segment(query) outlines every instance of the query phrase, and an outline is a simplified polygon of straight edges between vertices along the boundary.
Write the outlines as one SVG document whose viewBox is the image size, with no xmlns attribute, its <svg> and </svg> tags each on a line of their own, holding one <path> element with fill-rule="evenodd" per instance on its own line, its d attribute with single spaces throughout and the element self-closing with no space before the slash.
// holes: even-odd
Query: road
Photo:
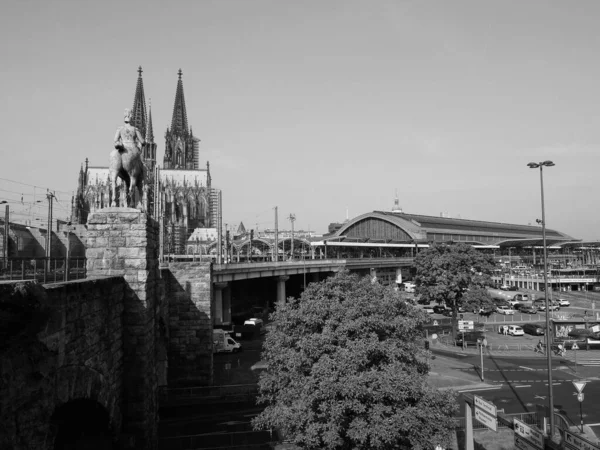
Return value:
<svg viewBox="0 0 600 450">
<path fill-rule="evenodd" d="M 484 380 L 490 387 L 456 388 L 459 393 L 467 392 L 476 394 L 492 402 L 499 408 L 504 408 L 506 413 L 535 412 L 537 404 L 548 405 L 548 383 L 545 359 L 531 359 L 519 357 L 499 357 L 486 355 L 484 359 Z M 585 397 L 582 406 L 584 424 L 589 425 L 600 437 L 600 409 L 596 406 L 600 395 L 600 371 L 593 367 L 567 367 L 556 361 L 552 369 L 554 404 L 556 410 L 578 425 L 580 421 L 580 407 L 572 381 L 584 379 L 589 380 L 583 391 Z M 480 358 L 476 356 L 466 356 L 454 355 L 462 363 L 472 364 L 470 368 L 461 369 L 466 373 L 479 375 Z M 465 404 L 461 395 L 459 400 L 461 407 Z"/>
</svg>

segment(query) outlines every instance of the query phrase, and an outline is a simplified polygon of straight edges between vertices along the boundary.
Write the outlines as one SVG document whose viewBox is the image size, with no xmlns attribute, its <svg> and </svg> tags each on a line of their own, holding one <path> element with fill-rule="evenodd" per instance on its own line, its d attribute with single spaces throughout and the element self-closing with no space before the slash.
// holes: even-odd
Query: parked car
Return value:
<svg viewBox="0 0 600 450">
<path fill-rule="evenodd" d="M 502 306 L 504 305 L 496 307 L 496 311 L 497 313 L 507 315 L 513 315 L 515 314 L 515 310 L 508 306 Z"/>
<path fill-rule="evenodd" d="M 518 287 L 516 286 L 509 286 L 508 290 L 511 291 L 517 291 L 518 289 Z"/>
<path fill-rule="evenodd" d="M 494 311 L 494 309 L 490 308 L 479 308 L 478 314 L 482 316 L 489 317 Z"/>
<path fill-rule="evenodd" d="M 433 307 L 434 314 L 435 313 L 440 314 L 444 314 L 444 312 L 448 309 L 444 306 L 440 305 L 437 305 Z"/>
<path fill-rule="evenodd" d="M 552 311 L 556 311 L 560 310 L 560 306 L 558 302 L 556 301 L 551 301 L 553 302 L 549 302 L 549 309 Z"/>
<path fill-rule="evenodd" d="M 521 312 L 519 313 L 533 314 L 537 314 L 538 310 L 536 307 L 532 306 L 521 306 L 519 310 Z"/>
<path fill-rule="evenodd" d="M 539 311 L 545 311 L 546 309 L 545 301 L 539 300 L 538 300 L 534 302 L 533 303 L 532 307 L 533 305 Z"/>
<path fill-rule="evenodd" d="M 499 289 L 502 290 L 509 290 L 510 286 L 505 284 L 503 285 L 501 285 Z"/>
<path fill-rule="evenodd" d="M 524 335 L 524 331 L 522 327 L 517 325 L 509 325 L 508 330 L 508 334 L 512 336 L 522 336 Z"/>
<path fill-rule="evenodd" d="M 522 325 L 522 328 L 525 333 L 532 335 L 544 335 L 545 333 L 545 328 L 537 324 L 533 323 L 527 323 Z"/>
<path fill-rule="evenodd" d="M 423 307 L 423 311 L 429 314 L 433 314 L 435 312 L 433 307 L 428 306 L 424 306 L 426 307 Z"/>
<path fill-rule="evenodd" d="M 562 299 L 562 298 L 558 300 L 558 303 L 561 307 L 566 306 L 566 307 L 570 306 L 570 301 L 566 299 Z"/>
</svg>

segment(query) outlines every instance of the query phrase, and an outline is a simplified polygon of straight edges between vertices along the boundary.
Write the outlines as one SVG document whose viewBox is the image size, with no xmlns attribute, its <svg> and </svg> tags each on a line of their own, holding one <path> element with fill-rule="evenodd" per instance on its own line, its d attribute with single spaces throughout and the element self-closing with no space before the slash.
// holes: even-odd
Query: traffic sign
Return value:
<svg viewBox="0 0 600 450">
<path fill-rule="evenodd" d="M 525 439 L 515 434 L 514 438 L 515 448 L 519 449 L 520 450 L 539 450 L 539 448 L 535 446 L 530 443 Z"/>
<path fill-rule="evenodd" d="M 576 342 L 574 342 L 572 346 L 572 350 L 579 350 L 579 348 Z"/>
<path fill-rule="evenodd" d="M 437 333 L 436 335 L 435 333 L 431 335 L 431 339 L 434 340 L 438 338 Z"/>
<path fill-rule="evenodd" d="M 582 393 L 583 390 L 587 382 L 588 381 L 583 381 L 579 380 L 577 381 L 572 381 L 572 382 L 578 393 Z"/>
<path fill-rule="evenodd" d="M 515 437 L 519 436 L 523 438 L 530 444 L 535 448 L 540 450 L 544 448 L 544 439 L 542 431 L 532 426 L 527 424 L 520 420 L 515 418 L 514 421 L 514 427 Z"/>
<path fill-rule="evenodd" d="M 582 393 L 578 393 L 577 395 L 577 399 L 579 402 L 583 402 L 584 400 L 584 394 Z"/>
<path fill-rule="evenodd" d="M 570 432 L 566 430 L 564 432 L 565 434 L 564 441 L 563 441 L 567 448 L 574 450 L 600 450 L 600 446 L 597 445 Z"/>
<path fill-rule="evenodd" d="M 497 418 L 494 416 L 492 416 L 477 408 L 475 408 L 475 419 L 477 420 L 491 430 L 497 431 Z"/>
<path fill-rule="evenodd" d="M 474 395 L 474 403 L 476 410 L 479 409 L 492 416 L 495 418 L 497 417 L 497 407 L 491 402 L 487 401 L 481 397 Z"/>
<path fill-rule="evenodd" d="M 458 322 L 458 327 L 459 331 L 470 330 L 474 330 L 474 321 L 470 321 L 460 320 Z"/>
<path fill-rule="evenodd" d="M 434 320 L 433 322 L 433 326 L 438 326 L 439 324 L 437 320 Z"/>
</svg>

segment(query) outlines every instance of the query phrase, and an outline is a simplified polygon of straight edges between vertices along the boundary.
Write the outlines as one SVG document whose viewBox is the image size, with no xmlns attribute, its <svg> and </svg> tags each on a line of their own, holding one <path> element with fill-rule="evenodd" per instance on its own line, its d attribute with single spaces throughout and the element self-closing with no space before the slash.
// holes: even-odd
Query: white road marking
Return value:
<svg viewBox="0 0 600 450">
<path fill-rule="evenodd" d="M 499 385 L 497 386 L 490 387 L 484 388 L 464 389 L 458 391 L 459 393 L 468 392 L 482 391 L 491 390 L 495 390 L 500 389 L 504 386 L 503 385 Z"/>
<path fill-rule="evenodd" d="M 519 366 L 519 367 L 527 370 L 534 371 L 535 369 L 530 368 L 523 366 Z"/>
<path fill-rule="evenodd" d="M 531 387 L 531 385 L 522 385 L 518 386 L 515 386 L 513 387 L 518 388 Z"/>
</svg>

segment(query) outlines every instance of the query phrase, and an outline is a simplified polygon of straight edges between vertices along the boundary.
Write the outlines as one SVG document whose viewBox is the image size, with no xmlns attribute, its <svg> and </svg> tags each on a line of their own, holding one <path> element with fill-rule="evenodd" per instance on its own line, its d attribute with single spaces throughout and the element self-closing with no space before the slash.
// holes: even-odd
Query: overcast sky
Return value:
<svg viewBox="0 0 600 450">
<path fill-rule="evenodd" d="M 33 200 L 33 188 L 6 180 L 59 190 L 60 208 L 68 208 L 81 163 L 88 157 L 91 165 L 107 165 L 116 128 L 122 124 L 123 109 L 132 105 L 139 64 L 142 68 L 146 99 L 151 105 L 159 165 L 164 156 L 164 132 L 170 124 L 179 67 L 182 71 L 189 123 L 200 140 L 200 164 L 210 161 L 213 185 L 223 190 L 224 223 L 262 229 L 273 226 L 273 207 L 279 206 L 279 228 L 289 228 L 289 213 L 296 214 L 295 228 L 326 232 L 328 224 L 375 210 L 390 210 L 397 192 L 404 212 L 438 216 L 441 212 L 466 219 L 533 225 L 541 215 L 539 171 L 528 169 L 527 162 L 551 160 L 557 165 L 544 171 L 547 226 L 582 239 L 600 239 L 600 211 L 595 198 L 599 188 L 600 106 L 600 2 L 594 1 L 327 1 L 240 0 L 140 1 L 4 0 L 0 20 L 0 122 L 1 126 L 0 200 L 24 196 L 24 203 Z"/>
</svg>

